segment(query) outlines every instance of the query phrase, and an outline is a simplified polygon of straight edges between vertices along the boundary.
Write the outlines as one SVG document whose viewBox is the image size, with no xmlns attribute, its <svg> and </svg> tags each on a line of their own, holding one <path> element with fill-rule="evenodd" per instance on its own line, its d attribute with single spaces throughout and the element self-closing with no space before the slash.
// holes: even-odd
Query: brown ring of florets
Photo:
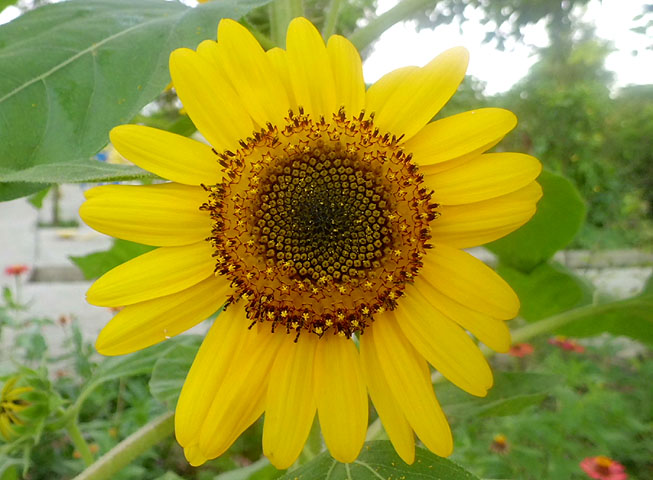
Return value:
<svg viewBox="0 0 653 480">
<path fill-rule="evenodd" d="M 430 236 L 429 222 L 437 217 L 436 204 L 431 203 L 432 192 L 426 189 L 416 166 L 399 145 L 401 138 L 382 133 L 373 125 L 373 115 L 347 118 L 343 108 L 328 123 L 323 116 L 316 122 L 300 108 L 298 115 L 291 110 L 283 127 L 270 125 L 240 142 L 240 150 L 217 153 L 225 175 L 221 183 L 206 187 L 210 200 L 200 208 L 209 212 L 213 221 L 212 235 L 208 238 L 215 251 L 216 273 L 229 277 L 235 290 L 229 300 L 230 304 L 242 298 L 247 302 L 246 311 L 253 324 L 269 321 L 274 329 L 281 326 L 298 334 L 303 330 L 322 336 L 329 328 L 346 337 L 362 332 L 373 319 L 373 314 L 396 308 L 396 301 L 417 273 Z"/>
</svg>

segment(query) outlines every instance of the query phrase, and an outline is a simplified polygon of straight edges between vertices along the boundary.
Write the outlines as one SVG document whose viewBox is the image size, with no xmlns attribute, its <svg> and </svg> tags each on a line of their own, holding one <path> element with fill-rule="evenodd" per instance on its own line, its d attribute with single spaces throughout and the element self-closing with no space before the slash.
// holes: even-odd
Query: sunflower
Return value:
<svg viewBox="0 0 653 480">
<path fill-rule="evenodd" d="M 428 123 L 457 89 L 464 76 L 469 56 L 464 48 L 449 49 L 422 68 L 406 67 L 387 74 L 366 91 L 359 54 L 348 40 L 334 34 L 326 45 L 315 27 L 302 17 L 290 23 L 285 49 L 264 50 L 246 29 L 233 20 L 221 20 L 217 41 L 203 41 L 196 50 L 176 49 L 169 58 L 172 80 L 185 109 L 209 144 L 144 126 L 124 125 L 111 130 L 111 141 L 123 157 L 171 182 L 146 186 L 101 186 L 90 190 L 79 214 L 92 228 L 115 237 L 159 247 L 106 273 L 87 291 L 90 304 L 123 308 L 98 335 L 97 350 L 106 355 L 119 355 L 141 349 L 185 331 L 225 306 L 204 340 L 187 377 L 176 408 L 176 436 L 191 464 L 198 465 L 225 452 L 244 430 L 264 413 L 263 452 L 278 469 L 290 467 L 300 454 L 317 412 L 325 444 L 334 458 L 345 463 L 356 459 L 364 443 L 368 421 L 368 393 L 398 454 L 408 463 L 414 462 L 415 434 L 431 451 L 446 457 L 452 450 L 451 430 L 434 394 L 429 364 L 453 383 L 473 395 L 484 396 L 493 383 L 491 370 L 470 334 L 497 351 L 508 351 L 511 337 L 504 321 L 518 314 L 518 297 L 495 272 L 461 249 L 492 241 L 520 227 L 533 215 L 542 190 L 535 181 L 541 167 L 535 158 L 519 153 L 485 153 L 517 124 L 513 113 L 493 108 L 471 111 Z"/>
<path fill-rule="evenodd" d="M 0 392 L 0 435 L 5 441 L 9 442 L 20 433 L 16 430 L 24 425 L 24 421 L 21 417 L 21 413 L 32 405 L 23 397 L 34 389 L 32 387 L 15 385 L 19 382 L 20 377 L 15 376 L 6 380 Z"/>
</svg>

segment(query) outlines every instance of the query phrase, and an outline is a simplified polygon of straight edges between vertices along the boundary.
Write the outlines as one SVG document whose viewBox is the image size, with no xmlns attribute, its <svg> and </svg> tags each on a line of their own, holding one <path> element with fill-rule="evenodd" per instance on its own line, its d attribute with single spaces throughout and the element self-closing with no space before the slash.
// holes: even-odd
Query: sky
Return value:
<svg viewBox="0 0 653 480">
<path fill-rule="evenodd" d="M 458 24 L 442 25 L 433 30 L 424 30 L 417 32 L 412 22 L 402 22 L 387 30 L 376 43 L 373 51 L 364 64 L 365 81 L 372 83 L 384 74 L 401 66 L 412 65 L 422 66 L 442 51 L 454 46 L 463 45 L 471 52 L 468 73 L 486 83 L 485 93 L 489 95 L 505 91 L 526 74 L 537 58 L 533 55 L 534 47 L 546 45 L 548 41 L 545 28 L 542 23 L 525 28 L 524 42 L 508 44 L 506 51 L 499 51 L 491 44 L 482 44 L 486 29 L 478 22 L 479 15 L 471 11 L 471 21 L 464 23 L 461 35 Z M 642 84 L 653 83 L 653 50 L 644 47 L 653 43 L 652 39 L 630 31 L 633 17 L 641 13 L 646 0 L 591 0 L 583 14 L 583 20 L 594 25 L 598 36 L 612 42 L 616 50 L 606 59 L 606 67 L 616 73 L 615 88 L 631 84 Z M 0 13 L 0 25 L 14 19 L 20 13 L 16 7 L 9 7 Z M 399 0 L 379 0 L 379 13 L 388 10 Z M 632 51 L 637 51 L 639 55 L 633 56 Z"/>
<path fill-rule="evenodd" d="M 473 17 L 480 18 L 472 12 L 472 20 L 463 25 L 461 34 L 457 23 L 439 26 L 433 30 L 416 31 L 414 22 L 405 22 L 395 25 L 384 33 L 376 43 L 373 52 L 363 65 L 366 82 L 371 83 L 387 72 L 403 66 L 412 65 L 423 66 L 439 53 L 451 47 L 461 45 L 470 50 L 470 61 L 468 73 L 486 83 L 485 94 L 493 94 L 505 91 L 525 75 L 537 59 L 533 52 L 535 47 L 547 46 L 548 40 L 544 24 L 540 23 L 526 28 L 523 43 L 510 43 L 505 51 L 499 51 L 491 44 L 482 44 L 486 29 Z M 642 84 L 653 83 L 653 51 L 644 49 L 646 45 L 653 43 L 652 39 L 630 31 L 634 17 L 642 12 L 645 0 L 592 0 L 584 10 L 582 19 L 588 23 L 596 25 L 596 35 L 612 42 L 616 50 L 606 59 L 606 67 L 616 73 L 615 88 L 631 84 Z M 380 13 L 396 4 L 398 0 L 379 0 Z M 639 51 L 637 56 L 631 55 L 634 50 Z"/>
</svg>

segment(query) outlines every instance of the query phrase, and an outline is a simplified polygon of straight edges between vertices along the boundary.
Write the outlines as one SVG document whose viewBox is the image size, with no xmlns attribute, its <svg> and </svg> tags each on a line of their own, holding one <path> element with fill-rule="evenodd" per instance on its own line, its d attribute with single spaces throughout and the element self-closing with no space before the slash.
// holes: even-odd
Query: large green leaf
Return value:
<svg viewBox="0 0 653 480">
<path fill-rule="evenodd" d="M 574 315 L 574 320 L 558 330 L 558 333 L 579 337 L 593 336 L 606 332 L 616 335 L 625 335 L 653 346 L 653 293 L 650 281 L 641 295 L 627 299 L 609 303 L 579 308 L 569 313 Z"/>
<path fill-rule="evenodd" d="M 278 480 L 368 480 L 391 479 L 414 480 L 479 480 L 476 476 L 468 472 L 458 465 L 444 458 L 438 457 L 422 447 L 416 447 L 416 453 L 415 462 L 409 466 L 400 459 L 389 441 L 372 441 L 365 444 L 358 459 L 351 463 L 347 464 L 340 463 L 333 459 L 328 452 L 322 453 L 309 462 L 283 476 Z"/>
<path fill-rule="evenodd" d="M 140 244 L 120 239 L 115 239 L 112 247 L 108 250 L 77 257 L 73 256 L 69 257 L 80 269 L 86 279 L 94 279 L 99 277 L 113 268 L 137 256 L 152 250 L 154 247 Z"/>
<path fill-rule="evenodd" d="M 128 122 L 139 110 L 157 96 L 169 82 L 168 56 L 175 47 L 194 47 L 202 40 L 215 37 L 219 20 L 225 17 L 238 18 L 270 0 L 222 0 L 190 8 L 176 1 L 150 0 L 71 0 L 34 9 L 0 28 L 0 167 L 0 182 L 100 181 L 117 178 L 139 178 L 143 171 L 118 165 L 102 165 L 89 159 L 107 143 L 109 130 L 115 125 Z M 16 190 L 0 195 L 0 201 L 20 193 L 28 194 L 44 187 L 21 185 L 22 193 Z"/>
<path fill-rule="evenodd" d="M 471 396 L 453 385 L 448 383 L 436 386 L 436 392 L 439 400 L 449 418 L 458 420 L 471 417 L 496 416 L 504 416 L 516 414 L 529 406 L 541 403 L 549 393 L 552 387 L 558 383 L 559 379 L 555 376 L 546 374 L 519 372 L 495 372 L 495 384 L 484 399 Z"/>
<path fill-rule="evenodd" d="M 547 262 L 539 265 L 531 271 L 526 273 L 500 263 L 497 271 L 512 287 L 518 295 L 521 302 L 520 316 L 529 321 L 536 321 L 581 305 L 587 304 L 592 301 L 591 286 L 586 282 L 561 265 Z"/>
<path fill-rule="evenodd" d="M 180 392 L 186 377 L 201 343 L 203 337 L 198 335 L 184 335 L 169 341 L 173 345 L 166 356 L 160 357 L 154 366 L 149 384 L 149 388 L 151 393 L 156 399 L 165 404 L 171 409 L 175 408 Z"/>
<path fill-rule="evenodd" d="M 570 181 L 561 176 L 544 170 L 538 179 L 543 189 L 543 197 L 538 204 L 536 215 L 527 224 L 508 236 L 486 245 L 487 248 L 499 256 L 501 262 L 518 270 L 527 272 L 549 259 L 559 250 L 566 246 L 574 237 L 580 228 L 585 217 L 586 209 L 585 204 L 578 191 Z"/>
<path fill-rule="evenodd" d="M 19 182 L 13 183 L 0 183 L 0 201 L 7 201 L 22 197 L 27 196 L 45 189 L 49 186 L 46 184 Z"/>
</svg>

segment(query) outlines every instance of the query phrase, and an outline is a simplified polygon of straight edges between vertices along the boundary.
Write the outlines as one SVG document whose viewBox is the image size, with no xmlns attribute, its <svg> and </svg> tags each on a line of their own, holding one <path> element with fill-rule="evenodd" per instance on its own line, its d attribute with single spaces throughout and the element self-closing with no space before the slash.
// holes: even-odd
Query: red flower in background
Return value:
<svg viewBox="0 0 653 480">
<path fill-rule="evenodd" d="M 580 466 L 587 474 L 590 478 L 598 480 L 626 480 L 628 476 L 623 465 L 605 456 L 597 456 L 595 457 L 589 457 L 580 462 Z"/>
<path fill-rule="evenodd" d="M 15 265 L 10 265 L 5 268 L 5 274 L 7 275 L 14 276 L 18 276 L 28 271 L 29 269 L 28 265 L 22 264 L 13 264 Z"/>
<path fill-rule="evenodd" d="M 510 349 L 508 353 L 510 356 L 522 358 L 530 355 L 534 352 L 534 348 L 532 344 L 528 343 L 518 343 L 513 345 Z"/>
<path fill-rule="evenodd" d="M 586 348 L 576 342 L 576 341 L 563 336 L 557 336 L 548 340 L 549 343 L 562 349 L 568 351 L 573 351 L 579 353 L 584 353 L 585 349 Z"/>
</svg>

